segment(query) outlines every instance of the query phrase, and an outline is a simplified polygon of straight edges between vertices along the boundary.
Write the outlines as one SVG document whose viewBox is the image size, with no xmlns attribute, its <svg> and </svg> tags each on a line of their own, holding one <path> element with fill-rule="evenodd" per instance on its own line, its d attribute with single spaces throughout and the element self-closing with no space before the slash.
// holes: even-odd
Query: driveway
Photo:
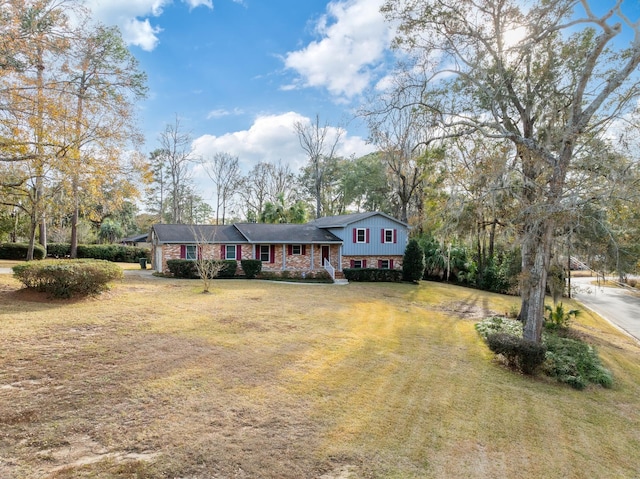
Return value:
<svg viewBox="0 0 640 479">
<path fill-rule="evenodd" d="M 633 293 L 621 288 L 606 287 L 594 285 L 595 278 L 572 278 L 572 294 L 573 298 L 637 340 L 640 341 L 640 293 Z"/>
</svg>

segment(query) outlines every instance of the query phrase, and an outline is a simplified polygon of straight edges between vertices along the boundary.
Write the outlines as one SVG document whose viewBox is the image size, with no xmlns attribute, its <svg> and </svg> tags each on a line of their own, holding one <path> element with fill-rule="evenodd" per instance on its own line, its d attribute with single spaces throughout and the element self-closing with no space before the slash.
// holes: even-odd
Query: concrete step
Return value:
<svg viewBox="0 0 640 479">
<path fill-rule="evenodd" d="M 334 280 L 334 284 L 342 285 L 346 285 L 350 283 L 349 282 L 347 279 L 341 278 L 337 278 Z"/>
</svg>

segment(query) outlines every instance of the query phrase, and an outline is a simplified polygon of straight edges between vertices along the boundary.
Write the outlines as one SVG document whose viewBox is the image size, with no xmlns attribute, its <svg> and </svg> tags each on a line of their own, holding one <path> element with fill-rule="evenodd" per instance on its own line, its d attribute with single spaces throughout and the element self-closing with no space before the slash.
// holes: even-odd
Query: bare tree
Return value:
<svg viewBox="0 0 640 479">
<path fill-rule="evenodd" d="M 426 171 L 429 165 L 423 158 L 427 149 L 425 145 L 431 140 L 427 136 L 428 130 L 415 111 L 408 109 L 396 109 L 379 116 L 369 116 L 369 125 L 373 142 L 376 144 L 387 167 L 389 182 L 400 208 L 400 220 L 407 223 L 409 219 L 409 208 L 412 202 L 416 201 L 420 203 L 423 198 L 417 198 L 421 185 L 424 181 Z"/>
<path fill-rule="evenodd" d="M 223 258 L 220 260 L 215 260 L 212 256 L 213 249 L 207 246 L 211 246 L 215 239 L 217 230 L 216 227 L 204 227 L 201 225 L 192 225 L 190 228 L 196 243 L 196 257 L 194 261 L 196 271 L 203 285 L 203 293 L 209 293 L 214 280 L 224 268 Z"/>
<path fill-rule="evenodd" d="M 568 0 L 521 2 L 517 0 L 424 0 L 387 0 L 381 10 L 399 27 L 395 46 L 406 51 L 415 61 L 398 73 L 396 94 L 389 97 L 389 108 L 422 109 L 433 113 L 443 130 L 443 137 L 480 132 L 488 139 L 503 139 L 511 143 L 520 180 L 516 188 L 519 203 L 518 214 L 513 220 L 519 232 L 522 247 L 521 318 L 525 321 L 524 338 L 537 342 L 541 340 L 546 282 L 554 236 L 566 203 L 567 178 L 581 152 L 587 152 L 593 139 L 604 138 L 612 122 L 636 106 L 640 85 L 637 70 L 640 60 L 640 21 L 628 19 L 622 10 L 622 0 L 611 2 L 599 15 L 592 11 L 589 0 Z M 630 34 L 625 42 L 623 31 Z M 407 91 L 418 92 L 409 97 Z"/>
<path fill-rule="evenodd" d="M 184 206 L 182 200 L 183 195 L 188 191 L 187 185 L 192 176 L 192 167 L 194 159 L 191 153 L 191 147 L 192 139 L 190 133 L 183 131 L 181 125 L 179 117 L 176 115 L 174 124 L 167 124 L 164 131 L 161 133 L 159 138 L 161 154 L 169 174 L 169 195 L 171 199 L 171 209 L 173 222 L 178 223 L 183 223 L 183 212 Z"/>
<path fill-rule="evenodd" d="M 326 168 L 328 163 L 335 158 L 336 152 L 344 130 L 337 128 L 331 128 L 326 122 L 323 126 L 320 123 L 319 115 L 316 115 L 315 121 L 310 123 L 297 121 L 294 125 L 301 146 L 307 155 L 313 177 L 314 185 L 314 195 L 316 203 L 316 219 L 322 216 L 322 199 Z"/>
<path fill-rule="evenodd" d="M 225 224 L 227 207 L 232 198 L 241 180 L 239 164 L 239 160 L 237 156 L 233 156 L 227 153 L 215 153 L 211 159 L 203 159 L 202 164 L 207 174 L 214 184 L 216 191 L 216 224 Z"/>
</svg>

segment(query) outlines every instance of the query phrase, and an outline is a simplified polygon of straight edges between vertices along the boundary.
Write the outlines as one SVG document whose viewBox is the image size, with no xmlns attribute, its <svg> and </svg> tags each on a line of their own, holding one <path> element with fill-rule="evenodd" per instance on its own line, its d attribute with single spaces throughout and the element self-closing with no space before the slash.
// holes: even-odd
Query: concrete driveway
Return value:
<svg viewBox="0 0 640 479">
<path fill-rule="evenodd" d="M 621 288 L 607 287 L 594 285 L 595 278 L 572 278 L 572 294 L 573 298 L 637 340 L 640 341 L 640 293 L 633 293 Z"/>
</svg>

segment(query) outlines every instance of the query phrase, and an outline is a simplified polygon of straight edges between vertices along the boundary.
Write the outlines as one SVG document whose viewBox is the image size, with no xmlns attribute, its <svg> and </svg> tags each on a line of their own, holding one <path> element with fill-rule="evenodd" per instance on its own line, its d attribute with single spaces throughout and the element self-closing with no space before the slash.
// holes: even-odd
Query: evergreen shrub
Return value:
<svg viewBox="0 0 640 479">
<path fill-rule="evenodd" d="M 546 347 L 542 344 L 526 340 L 520 337 L 504 333 L 492 333 L 487 336 L 487 343 L 489 347 L 494 353 L 502 355 L 506 360 L 509 366 L 519 370 L 523 373 L 529 375 L 534 374 L 536 370 L 545 360 Z"/>
<path fill-rule="evenodd" d="M 54 298 L 68 298 L 79 296 L 96 295 L 108 289 L 108 283 L 114 280 L 123 278 L 123 273 L 120 267 L 107 261 L 89 260 L 46 260 L 35 263 L 31 262 L 13 267 L 14 276 L 28 288 L 47 293 Z"/>
<path fill-rule="evenodd" d="M 400 282 L 403 278 L 403 273 L 401 270 L 389 269 L 361 268 L 348 268 L 343 270 L 346 279 L 350 281 L 361 282 Z"/>
<path fill-rule="evenodd" d="M 25 243 L 4 243 L 0 245 L 0 259 L 13 260 L 26 260 L 28 251 L 29 245 Z M 39 244 L 35 244 L 33 256 L 35 260 L 42 260 L 45 256 L 45 249 Z"/>
<path fill-rule="evenodd" d="M 241 259 L 241 267 L 244 272 L 245 276 L 249 279 L 253 279 L 261 272 L 262 268 L 262 261 L 254 259 Z"/>
</svg>

